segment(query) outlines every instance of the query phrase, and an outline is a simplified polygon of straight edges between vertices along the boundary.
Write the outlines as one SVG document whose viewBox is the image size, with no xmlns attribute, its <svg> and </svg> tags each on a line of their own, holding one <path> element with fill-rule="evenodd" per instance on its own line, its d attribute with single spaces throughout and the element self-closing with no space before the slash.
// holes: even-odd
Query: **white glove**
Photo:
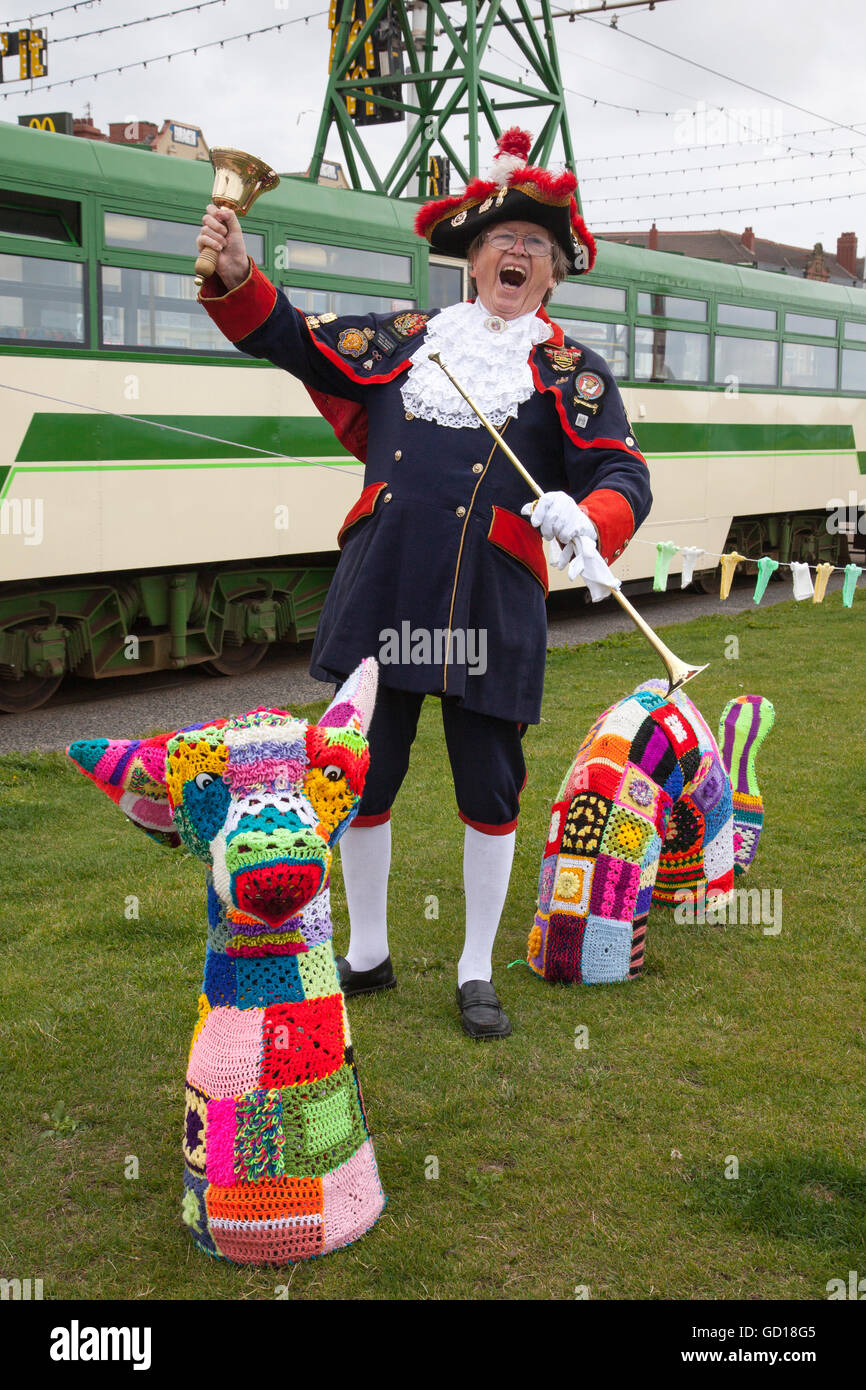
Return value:
<svg viewBox="0 0 866 1390">
<path fill-rule="evenodd" d="M 522 515 L 529 517 L 533 525 L 541 530 L 542 537 L 549 541 L 554 540 L 564 546 L 579 536 L 587 536 L 595 540 L 597 535 L 596 528 L 586 513 L 579 506 L 570 495 L 562 491 L 544 493 L 535 503 L 528 503 L 522 509 Z"/>
</svg>

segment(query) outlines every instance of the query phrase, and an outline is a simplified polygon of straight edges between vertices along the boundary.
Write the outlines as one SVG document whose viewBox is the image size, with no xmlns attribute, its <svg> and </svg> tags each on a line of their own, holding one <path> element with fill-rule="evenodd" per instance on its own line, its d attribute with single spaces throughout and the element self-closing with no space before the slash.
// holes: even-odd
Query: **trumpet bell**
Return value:
<svg viewBox="0 0 866 1390">
<path fill-rule="evenodd" d="M 668 697 L 706 669 L 708 665 L 690 666 L 680 661 L 674 657 L 671 663 L 665 662 L 668 672 L 669 681 L 667 695 Z"/>
</svg>

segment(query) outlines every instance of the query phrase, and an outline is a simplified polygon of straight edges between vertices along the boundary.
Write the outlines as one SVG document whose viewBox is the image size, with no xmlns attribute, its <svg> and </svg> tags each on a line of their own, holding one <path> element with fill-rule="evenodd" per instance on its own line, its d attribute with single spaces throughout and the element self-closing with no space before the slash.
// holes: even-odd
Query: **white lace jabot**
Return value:
<svg viewBox="0 0 866 1390">
<path fill-rule="evenodd" d="M 411 358 L 412 364 L 401 390 L 406 410 L 418 417 L 452 428 L 481 427 L 479 419 L 438 366 L 429 360 L 430 351 L 439 351 L 443 361 L 495 427 L 501 427 L 509 417 L 516 417 L 519 405 L 531 397 L 534 389 L 528 358 L 532 346 L 549 338 L 553 328 L 533 312 L 511 320 L 494 319 L 477 298 L 473 303 L 462 303 L 447 307 L 429 321 L 424 341 Z M 497 332 L 485 326 L 489 320 L 501 326 Z"/>
</svg>

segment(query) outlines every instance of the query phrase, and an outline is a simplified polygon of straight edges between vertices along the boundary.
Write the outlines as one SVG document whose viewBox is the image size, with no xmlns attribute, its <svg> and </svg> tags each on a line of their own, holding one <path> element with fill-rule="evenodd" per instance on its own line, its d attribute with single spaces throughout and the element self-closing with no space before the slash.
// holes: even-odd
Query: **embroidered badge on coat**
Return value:
<svg viewBox="0 0 866 1390">
<path fill-rule="evenodd" d="M 554 368 L 561 372 L 571 372 L 577 367 L 583 355 L 582 349 L 575 347 L 563 346 L 558 347 L 552 346 L 545 346 L 544 351 Z"/>
<path fill-rule="evenodd" d="M 599 408 L 606 386 L 599 376 L 591 372 L 583 372 L 575 379 L 574 394 L 574 404 L 595 413 Z"/>
<path fill-rule="evenodd" d="M 338 339 L 337 350 L 343 355 L 359 358 L 367 352 L 369 340 L 373 337 L 373 330 L 369 329 L 348 328 L 341 331 Z"/>
<path fill-rule="evenodd" d="M 399 315 L 395 318 L 392 325 L 393 331 L 405 338 L 411 337 L 422 331 L 426 326 L 429 317 L 422 313 L 408 312 Z"/>
</svg>

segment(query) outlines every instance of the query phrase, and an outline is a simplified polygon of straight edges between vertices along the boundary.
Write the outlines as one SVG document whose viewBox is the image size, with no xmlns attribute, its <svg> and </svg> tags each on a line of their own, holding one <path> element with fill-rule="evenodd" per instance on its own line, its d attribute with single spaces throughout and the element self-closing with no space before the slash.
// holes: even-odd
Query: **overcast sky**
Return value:
<svg viewBox="0 0 866 1390">
<path fill-rule="evenodd" d="M 656 10 L 623 9 L 614 30 L 608 16 L 555 24 L 585 218 L 592 231 L 644 227 L 655 219 L 661 229 L 723 227 L 738 232 L 750 224 L 758 235 L 803 246 L 819 241 L 834 252 L 838 233 L 853 230 L 866 243 L 866 94 L 862 77 L 866 18 L 858 0 L 659 0 Z M 304 168 L 311 156 L 328 68 L 327 0 L 223 0 L 168 18 L 148 18 L 185 5 L 185 0 L 95 0 L 34 20 L 49 32 L 49 84 L 75 78 L 75 85 L 20 84 L 16 59 L 6 59 L 0 96 L 0 121 L 39 111 L 70 110 L 79 117 L 88 103 L 100 129 L 117 120 L 172 118 L 200 126 L 209 145 L 232 144 L 258 154 L 282 172 Z M 517 79 L 525 65 L 501 28 L 486 63 Z M 382 170 L 406 127 L 393 126 L 365 132 L 374 160 Z M 261 29 L 271 32 L 186 54 L 181 50 Z M 18 28 L 23 16 L 7 7 L 1 29 Z M 91 74 L 144 59 L 151 62 L 95 78 Z M 482 140 L 482 170 L 492 152 L 492 138 Z M 123 23 L 129 27 L 86 37 L 87 32 Z M 338 143 L 332 135 L 328 157 L 342 159 Z M 453 141 L 464 148 L 463 132 L 448 128 Z M 447 9 L 456 20 L 464 7 L 454 2 Z M 538 129 L 538 113 L 524 123 Z"/>
</svg>

